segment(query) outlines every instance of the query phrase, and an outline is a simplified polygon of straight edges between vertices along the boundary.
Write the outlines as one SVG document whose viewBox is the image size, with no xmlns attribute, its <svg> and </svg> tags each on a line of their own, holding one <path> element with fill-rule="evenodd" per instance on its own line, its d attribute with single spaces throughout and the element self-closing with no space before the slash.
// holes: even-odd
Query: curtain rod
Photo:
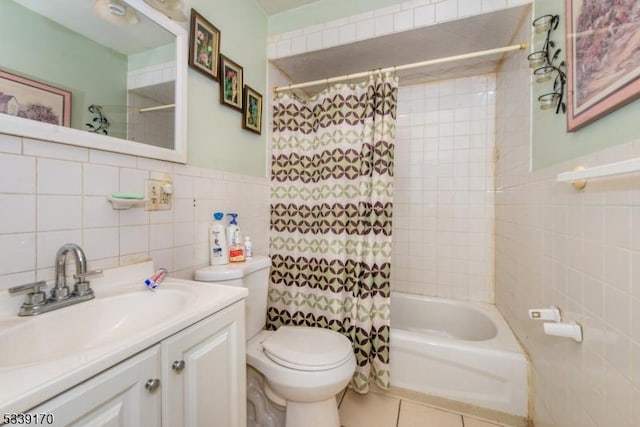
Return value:
<svg viewBox="0 0 640 427">
<path fill-rule="evenodd" d="M 142 113 L 160 110 L 174 108 L 176 104 L 167 104 L 165 105 L 161 105 L 153 107 L 141 108 L 137 112 Z"/>
<path fill-rule="evenodd" d="M 379 72 L 401 71 L 425 66 L 484 56 L 518 50 L 525 49 L 527 45 L 526 41 L 522 43 L 488 50 L 480 51 L 459 55 L 441 58 L 403 65 L 389 67 L 380 69 Z M 351 74 L 301 83 L 297 84 L 293 84 L 285 86 L 275 87 L 272 92 L 276 93 L 301 88 L 309 87 L 324 84 L 326 84 L 368 76 L 371 71 L 366 71 L 358 73 Z"/>
</svg>

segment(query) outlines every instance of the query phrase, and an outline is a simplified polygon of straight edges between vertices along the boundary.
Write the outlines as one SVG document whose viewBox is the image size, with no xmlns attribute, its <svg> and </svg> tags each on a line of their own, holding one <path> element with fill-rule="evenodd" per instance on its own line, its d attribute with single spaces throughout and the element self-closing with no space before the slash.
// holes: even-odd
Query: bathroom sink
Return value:
<svg viewBox="0 0 640 427">
<path fill-rule="evenodd" d="M 20 365 L 47 362 L 119 342 L 121 339 L 133 337 L 170 320 L 191 304 L 197 296 L 185 289 L 175 285 L 167 285 L 153 292 L 143 288 L 132 292 L 126 288 L 103 296 L 98 295 L 92 300 L 32 317 L 8 319 L 0 322 L 0 342 L 7 343 L 0 355 L 0 369 Z"/>
<path fill-rule="evenodd" d="M 152 259 L 141 262 L 105 270 L 103 275 L 90 281 L 95 294 L 94 299 L 29 317 L 21 317 L 17 314 L 24 297 L 0 293 L 0 342 L 4 344 L 0 356 L 0 413 L 24 412 L 118 364 L 130 357 L 158 344 L 165 339 L 245 298 L 248 293 L 246 289 L 167 277 L 155 292 L 143 286 L 143 279 L 154 274 L 155 270 Z"/>
</svg>

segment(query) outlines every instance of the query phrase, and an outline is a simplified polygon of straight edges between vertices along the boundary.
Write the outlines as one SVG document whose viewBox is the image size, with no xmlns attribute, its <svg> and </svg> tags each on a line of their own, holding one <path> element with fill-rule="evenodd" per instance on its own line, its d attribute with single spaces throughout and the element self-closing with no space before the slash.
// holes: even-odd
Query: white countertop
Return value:
<svg viewBox="0 0 640 427">
<path fill-rule="evenodd" d="M 141 264 L 105 271 L 105 276 L 91 283 L 97 298 L 92 300 L 32 317 L 17 317 L 17 310 L 12 314 L 0 313 L 0 340 L 6 331 L 45 320 L 56 321 L 64 318 L 64 329 L 50 335 L 60 334 L 63 339 L 73 340 L 75 331 L 79 327 L 101 329 L 102 334 L 108 334 L 109 339 L 97 345 L 74 343 L 81 350 L 68 353 L 64 350 L 51 349 L 51 354 L 37 360 L 30 360 L 29 348 L 10 348 L 13 354 L 23 355 L 28 363 L 0 362 L 0 413 L 24 412 L 156 343 L 248 296 L 247 289 L 216 284 L 166 278 L 155 292 L 146 289 L 143 284 L 144 278 L 149 276 L 153 267 L 151 261 Z M 132 294 L 136 294 L 135 316 L 144 318 L 144 307 L 153 307 L 155 297 L 157 301 L 174 298 L 173 294 L 182 296 L 183 305 L 169 306 L 165 312 L 153 314 L 159 319 L 132 333 L 117 329 L 117 324 L 107 326 L 104 313 L 105 302 L 112 305 L 119 304 Z M 3 347 L 12 347 L 12 342 L 2 342 Z M 103 312 L 98 315 L 99 307 Z M 0 294 L 0 298 L 8 297 Z"/>
</svg>

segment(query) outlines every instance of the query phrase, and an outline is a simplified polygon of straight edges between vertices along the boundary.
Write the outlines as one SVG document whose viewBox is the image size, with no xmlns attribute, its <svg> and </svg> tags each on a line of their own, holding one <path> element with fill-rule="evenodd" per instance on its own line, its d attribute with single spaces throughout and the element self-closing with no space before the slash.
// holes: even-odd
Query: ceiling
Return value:
<svg viewBox="0 0 640 427">
<path fill-rule="evenodd" d="M 528 15 L 528 6 L 521 6 L 469 18 L 366 40 L 336 47 L 273 60 L 273 64 L 277 67 L 295 83 L 324 79 L 331 77 L 439 58 L 502 47 L 529 41 L 513 39 L 520 24 Z M 470 76 L 495 72 L 504 54 L 490 56 L 453 62 L 397 72 L 401 85 L 407 85 L 438 80 Z M 309 95 L 324 89 L 324 85 L 304 91 Z"/>
<path fill-rule="evenodd" d="M 310 3 L 313 3 L 321 0 L 258 0 L 258 2 L 262 8 L 263 8 L 267 15 L 271 15 L 282 12 L 287 10 L 296 8 Z"/>
<path fill-rule="evenodd" d="M 174 42 L 175 36 L 152 21 L 141 13 L 137 13 L 139 23 L 131 25 L 118 25 L 112 24 L 99 17 L 94 10 L 94 1 L 82 0 L 21 0 L 17 3 L 73 31 L 91 39 L 124 55 L 138 53 Z"/>
</svg>

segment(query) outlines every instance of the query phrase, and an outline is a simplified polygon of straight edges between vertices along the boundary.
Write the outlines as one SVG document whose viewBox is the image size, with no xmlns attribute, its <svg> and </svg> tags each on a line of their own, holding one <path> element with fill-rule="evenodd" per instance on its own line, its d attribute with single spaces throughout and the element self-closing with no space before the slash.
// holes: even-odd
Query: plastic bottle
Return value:
<svg viewBox="0 0 640 427">
<path fill-rule="evenodd" d="M 244 247 L 242 243 L 242 239 L 241 234 L 238 229 L 235 234 L 235 239 L 234 244 L 230 247 L 229 254 L 229 261 L 233 263 L 236 262 L 244 262 L 245 258 Z"/>
<path fill-rule="evenodd" d="M 229 253 L 225 233 L 225 228 L 222 222 L 224 215 L 222 212 L 215 212 L 213 215 L 214 222 L 209 226 L 210 260 L 210 265 L 222 265 L 230 263 L 228 257 Z"/>
<path fill-rule="evenodd" d="M 229 250 L 233 247 L 236 242 L 236 233 L 239 229 L 237 221 L 238 213 L 229 213 L 226 215 L 232 218 L 226 230 L 226 240 Z"/>
<path fill-rule="evenodd" d="M 246 259 L 249 259 L 253 257 L 252 243 L 249 236 L 245 236 L 244 241 L 244 254 Z"/>
</svg>

